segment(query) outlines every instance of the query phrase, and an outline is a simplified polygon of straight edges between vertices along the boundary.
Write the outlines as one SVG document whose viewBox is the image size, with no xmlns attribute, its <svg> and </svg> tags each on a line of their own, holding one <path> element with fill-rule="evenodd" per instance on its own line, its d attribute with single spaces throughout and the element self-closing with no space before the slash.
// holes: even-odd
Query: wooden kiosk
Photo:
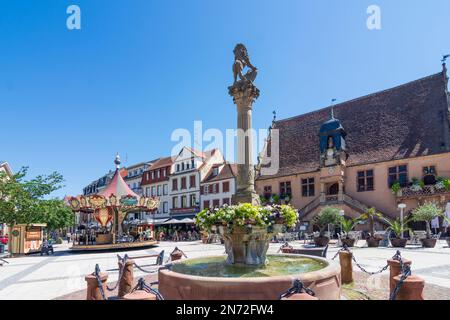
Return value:
<svg viewBox="0 0 450 320">
<path fill-rule="evenodd" d="M 48 225 L 44 224 L 18 224 L 13 227 L 10 231 L 10 253 L 14 255 L 15 254 L 26 254 L 38 252 L 40 251 L 43 240 L 43 229 Z"/>
</svg>

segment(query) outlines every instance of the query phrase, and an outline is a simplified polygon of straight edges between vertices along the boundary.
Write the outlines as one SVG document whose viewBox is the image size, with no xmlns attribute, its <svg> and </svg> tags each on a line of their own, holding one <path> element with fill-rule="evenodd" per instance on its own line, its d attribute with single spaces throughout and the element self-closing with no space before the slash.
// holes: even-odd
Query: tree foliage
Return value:
<svg viewBox="0 0 450 320">
<path fill-rule="evenodd" d="M 65 206 L 63 201 L 58 199 L 46 199 L 51 193 L 63 187 L 62 183 L 64 180 L 61 174 L 55 172 L 48 175 L 41 175 L 29 180 L 26 179 L 28 168 L 24 167 L 10 178 L 4 173 L 0 173 L 0 221 L 11 226 L 18 224 L 47 223 L 49 229 L 63 228 L 72 225 L 74 220 L 74 216 L 70 209 Z"/>
</svg>

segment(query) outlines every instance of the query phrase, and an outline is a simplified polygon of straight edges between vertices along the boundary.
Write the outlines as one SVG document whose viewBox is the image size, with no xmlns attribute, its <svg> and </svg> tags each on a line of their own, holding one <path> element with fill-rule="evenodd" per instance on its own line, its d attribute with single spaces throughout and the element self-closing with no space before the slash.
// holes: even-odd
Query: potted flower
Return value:
<svg viewBox="0 0 450 320">
<path fill-rule="evenodd" d="M 410 186 L 411 191 L 416 192 L 422 191 L 422 190 L 424 186 L 424 182 L 421 180 L 417 178 L 412 178 L 412 183 L 411 188 Z"/>
<path fill-rule="evenodd" d="M 435 187 L 436 189 L 441 191 L 444 190 L 449 190 L 450 184 L 450 179 L 449 179 L 442 177 L 438 177 L 436 182 Z"/>
<path fill-rule="evenodd" d="M 395 182 L 391 187 L 391 191 L 393 195 L 397 196 L 401 196 L 401 186 L 399 182 Z"/>
<path fill-rule="evenodd" d="M 346 219 L 342 216 L 339 217 L 339 218 L 341 225 L 342 233 L 344 234 L 344 238 L 341 238 L 342 243 L 344 244 L 348 247 L 353 247 L 355 243 L 356 239 L 352 238 L 350 238 L 349 233 L 349 232 L 353 231 L 353 230 L 358 223 L 359 222 L 359 218 L 355 219 Z"/>
<path fill-rule="evenodd" d="M 364 220 L 367 220 L 369 224 L 369 235 L 367 239 L 366 240 L 368 247 L 378 247 L 379 243 L 382 239 L 382 237 L 375 236 L 375 231 L 374 222 L 375 218 L 380 218 L 382 217 L 381 213 L 377 212 L 375 208 L 373 206 L 372 208 L 368 208 L 365 212 L 360 218 Z"/>
<path fill-rule="evenodd" d="M 339 209 L 332 207 L 325 207 L 320 213 L 313 218 L 312 224 L 318 227 L 320 232 L 318 237 L 314 238 L 314 242 L 316 246 L 322 247 L 328 245 L 330 238 L 325 236 L 325 232 L 329 225 L 336 225 L 340 220 Z"/>
<path fill-rule="evenodd" d="M 227 260 L 227 264 L 262 265 L 266 263 L 266 255 L 269 245 L 269 241 L 273 238 L 273 234 L 280 231 L 284 227 L 290 228 L 296 225 L 298 218 L 298 213 L 295 209 L 288 205 L 277 205 L 255 206 L 249 203 L 244 203 L 231 206 L 225 205 L 219 208 L 202 210 L 195 218 L 196 225 L 202 229 L 207 230 L 217 229 L 224 241 L 226 251 L 228 256 Z"/>
<path fill-rule="evenodd" d="M 424 204 L 414 209 L 412 213 L 412 219 L 415 221 L 421 221 L 425 222 L 426 226 L 426 239 L 421 239 L 423 247 L 428 248 L 434 248 L 438 239 L 432 238 L 431 227 L 431 221 L 437 217 L 443 216 L 444 211 L 437 203 L 433 202 L 425 202 Z"/>
<path fill-rule="evenodd" d="M 409 220 L 407 219 L 402 222 L 399 218 L 392 220 L 385 218 L 384 221 L 389 225 L 388 230 L 390 230 L 394 233 L 395 237 L 390 239 L 392 246 L 396 248 L 404 248 L 406 247 L 407 239 L 402 238 L 404 231 L 410 231 L 410 228 L 407 227 Z"/>
</svg>

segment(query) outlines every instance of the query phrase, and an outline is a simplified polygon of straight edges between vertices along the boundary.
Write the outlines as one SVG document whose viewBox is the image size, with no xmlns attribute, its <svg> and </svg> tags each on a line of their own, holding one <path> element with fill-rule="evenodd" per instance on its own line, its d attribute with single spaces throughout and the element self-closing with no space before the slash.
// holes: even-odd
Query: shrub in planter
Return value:
<svg viewBox="0 0 450 320">
<path fill-rule="evenodd" d="M 390 239 L 392 246 L 398 248 L 402 248 L 406 247 L 407 239 L 403 239 L 402 236 L 405 230 L 406 231 L 411 231 L 411 229 L 407 227 L 407 225 L 409 223 L 409 219 L 404 220 L 402 224 L 401 220 L 399 218 L 392 220 L 385 218 L 384 220 L 386 221 L 389 226 L 388 230 L 390 230 L 394 233 L 395 237 L 395 238 Z"/>
<path fill-rule="evenodd" d="M 432 239 L 431 226 L 431 221 L 437 217 L 443 216 L 444 212 L 443 208 L 440 207 L 437 203 L 433 202 L 425 202 L 424 204 L 414 209 L 412 213 L 412 217 L 413 221 L 418 221 L 425 222 L 426 226 L 426 239 L 421 239 L 423 247 L 431 248 L 435 246 L 437 239 Z"/>
<path fill-rule="evenodd" d="M 325 207 L 320 213 L 313 218 L 312 224 L 319 227 L 319 236 L 314 239 L 315 244 L 318 246 L 324 246 L 328 245 L 330 239 L 324 235 L 328 225 L 337 225 L 340 220 L 339 209 L 332 207 Z"/>
<path fill-rule="evenodd" d="M 368 247 L 379 247 L 379 242 L 383 239 L 380 237 L 376 237 L 375 234 L 374 222 L 375 218 L 382 218 L 382 216 L 373 206 L 372 208 L 368 208 L 363 215 L 361 215 L 360 219 L 365 220 L 367 220 L 369 225 L 369 236 L 366 240 Z"/>
<path fill-rule="evenodd" d="M 341 238 L 342 243 L 346 245 L 348 247 L 353 247 L 355 243 L 355 239 L 350 238 L 349 236 L 349 232 L 353 231 L 353 230 L 360 220 L 359 218 L 355 219 L 346 219 L 340 215 L 339 219 L 341 224 L 342 230 L 343 235 L 344 233 L 344 238 Z"/>
</svg>

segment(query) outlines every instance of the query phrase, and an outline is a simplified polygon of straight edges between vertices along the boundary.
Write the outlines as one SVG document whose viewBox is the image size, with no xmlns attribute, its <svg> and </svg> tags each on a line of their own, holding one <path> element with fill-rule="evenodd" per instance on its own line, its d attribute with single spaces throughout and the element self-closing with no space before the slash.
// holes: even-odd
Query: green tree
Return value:
<svg viewBox="0 0 450 320">
<path fill-rule="evenodd" d="M 367 208 L 364 214 L 363 214 L 359 217 L 364 220 L 367 220 L 369 225 L 370 237 L 373 238 L 375 233 L 375 225 L 374 227 L 375 218 L 382 218 L 382 214 L 378 212 L 377 212 L 376 208 L 372 207 L 371 208 Z"/>
<path fill-rule="evenodd" d="M 412 213 L 412 219 L 415 221 L 421 221 L 425 222 L 426 226 L 427 239 L 431 239 L 431 225 L 430 225 L 432 220 L 437 217 L 443 216 L 444 212 L 444 209 L 440 207 L 437 203 L 433 202 L 425 202 L 424 204 L 414 209 Z"/>
<path fill-rule="evenodd" d="M 65 207 L 64 202 L 58 199 L 46 199 L 51 193 L 63 187 L 62 183 L 64 180 L 61 174 L 55 172 L 48 175 L 41 175 L 29 180 L 25 180 L 29 169 L 25 167 L 9 178 L 5 173 L 0 173 L 0 221 L 7 224 L 11 228 L 18 224 L 47 223 L 48 229 L 61 228 L 72 225 L 74 217 L 70 209 Z"/>
<path fill-rule="evenodd" d="M 339 209 L 332 207 L 328 206 L 321 210 L 321 212 L 313 218 L 312 222 L 314 226 L 315 225 L 318 226 L 320 230 L 320 237 L 324 237 L 325 231 L 330 224 L 332 225 L 336 225 L 338 224 L 340 220 Z"/>
</svg>

